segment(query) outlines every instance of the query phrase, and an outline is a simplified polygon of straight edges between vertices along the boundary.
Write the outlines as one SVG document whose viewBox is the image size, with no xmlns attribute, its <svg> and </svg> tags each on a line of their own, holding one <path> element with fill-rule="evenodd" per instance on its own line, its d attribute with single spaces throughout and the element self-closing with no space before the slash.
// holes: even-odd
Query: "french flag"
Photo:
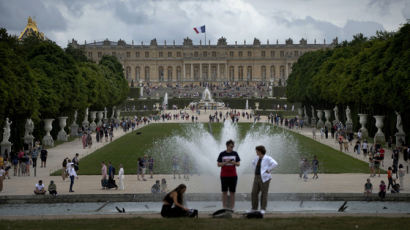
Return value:
<svg viewBox="0 0 410 230">
<path fill-rule="evenodd" d="M 195 27 L 193 28 L 194 30 L 197 34 L 201 33 L 205 33 L 206 29 L 205 31 L 205 25 L 199 27 Z"/>
</svg>

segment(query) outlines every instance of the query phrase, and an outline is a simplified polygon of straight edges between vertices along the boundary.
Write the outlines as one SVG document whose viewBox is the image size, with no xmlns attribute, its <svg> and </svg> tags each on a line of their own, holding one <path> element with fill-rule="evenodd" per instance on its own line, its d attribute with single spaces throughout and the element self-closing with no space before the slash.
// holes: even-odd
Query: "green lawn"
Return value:
<svg viewBox="0 0 410 230">
<path fill-rule="evenodd" d="M 137 170 L 137 159 L 145 154 L 153 154 L 156 161 L 155 173 L 171 173 L 170 159 L 163 156 L 173 151 L 165 147 L 159 151 L 154 147 L 165 138 L 175 135 L 187 135 L 183 129 L 193 124 L 186 124 L 160 123 L 149 125 L 138 130 L 142 135 L 136 135 L 136 131 L 128 134 L 118 139 L 80 160 L 80 169 L 79 173 L 82 175 L 93 175 L 100 174 L 100 165 L 101 161 L 111 161 L 118 170 L 118 164 L 123 163 L 126 174 L 135 174 Z M 274 156 L 279 163 L 279 167 L 275 169 L 275 173 L 298 173 L 298 162 L 302 156 L 312 159 L 315 154 L 320 162 L 320 173 L 368 173 L 368 164 L 355 159 L 332 148 L 312 140 L 302 135 L 287 131 L 280 128 L 275 127 L 271 129 L 273 141 L 281 145 L 279 159 Z M 242 139 L 253 125 L 249 123 L 239 123 L 239 138 Z M 212 134 L 218 139 L 220 135 L 222 124 L 214 123 L 212 126 Z M 208 124 L 204 124 L 205 128 L 209 131 Z M 267 124 L 256 124 L 257 127 L 262 126 Z M 246 153 L 239 153 L 240 155 Z M 56 175 L 59 175 L 57 171 Z"/>
<path fill-rule="evenodd" d="M 211 229 L 216 230 L 260 230 L 265 229 L 308 230 L 312 229 L 317 230 L 369 230 L 406 229 L 410 224 L 410 218 L 357 217 L 293 217 L 291 218 L 268 218 L 256 220 L 242 219 L 174 219 L 128 218 L 82 219 L 44 220 L 20 220 L 16 221 L 2 220 L 0 223 L 0 229 L 8 229 L 53 230 L 57 229 L 61 230 L 84 229 L 91 230 L 110 229 L 121 230 L 125 229 L 168 230 L 186 229 L 205 230 Z"/>
</svg>

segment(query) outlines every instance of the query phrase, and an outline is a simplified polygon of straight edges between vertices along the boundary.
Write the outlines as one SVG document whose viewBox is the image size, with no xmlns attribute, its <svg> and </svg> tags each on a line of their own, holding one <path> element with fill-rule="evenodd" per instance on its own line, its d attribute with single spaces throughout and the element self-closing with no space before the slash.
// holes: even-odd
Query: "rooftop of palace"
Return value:
<svg viewBox="0 0 410 230">
<path fill-rule="evenodd" d="M 104 47 L 111 48 L 115 47 L 122 48 L 266 48 L 289 47 L 309 47 L 316 48 L 331 47 L 338 44 L 338 40 L 336 37 L 330 44 L 326 44 L 325 39 L 322 44 L 316 43 L 316 39 L 313 44 L 308 44 L 304 38 L 301 39 L 298 44 L 295 44 L 291 38 L 287 39 L 284 44 L 279 44 L 278 40 L 273 44 L 269 43 L 269 39 L 266 44 L 262 44 L 259 39 L 255 38 L 252 44 L 246 44 L 245 40 L 242 45 L 236 42 L 233 44 L 229 44 L 226 42 L 226 38 L 222 37 L 218 39 L 217 44 L 211 44 L 209 40 L 207 45 L 201 42 L 198 44 L 194 45 L 191 39 L 188 37 L 184 39 L 183 44 L 176 44 L 174 40 L 171 44 L 167 44 L 165 40 L 163 44 L 158 44 L 157 39 L 152 39 L 149 44 L 145 44 L 142 42 L 139 44 L 135 44 L 132 40 L 131 44 L 127 44 L 124 40 L 118 40 L 117 42 L 108 40 L 108 39 L 101 41 L 95 41 L 88 44 L 85 40 L 83 44 L 79 44 L 76 40 L 72 39 L 72 40 L 69 44 L 80 47 L 96 47 Z"/>
</svg>

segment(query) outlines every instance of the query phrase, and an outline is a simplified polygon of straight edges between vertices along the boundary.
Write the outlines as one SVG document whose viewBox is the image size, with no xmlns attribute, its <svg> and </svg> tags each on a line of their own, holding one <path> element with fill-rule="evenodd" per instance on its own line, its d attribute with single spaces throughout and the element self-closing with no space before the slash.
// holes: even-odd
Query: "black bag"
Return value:
<svg viewBox="0 0 410 230">
<path fill-rule="evenodd" d="M 198 218 L 198 210 L 196 209 L 190 209 L 188 212 L 188 217 L 193 218 Z"/>
<path fill-rule="evenodd" d="M 106 179 L 102 179 L 101 182 L 102 187 L 107 187 L 108 185 L 108 180 Z"/>
<path fill-rule="evenodd" d="M 253 211 L 253 212 L 246 213 L 245 216 L 246 218 L 251 219 L 261 219 L 263 218 L 263 214 L 261 212 L 257 211 Z"/>
</svg>

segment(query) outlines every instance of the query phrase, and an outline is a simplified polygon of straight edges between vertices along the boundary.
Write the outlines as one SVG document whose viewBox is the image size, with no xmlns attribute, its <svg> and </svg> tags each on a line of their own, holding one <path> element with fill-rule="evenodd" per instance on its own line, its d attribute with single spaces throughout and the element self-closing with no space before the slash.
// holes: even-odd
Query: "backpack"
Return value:
<svg viewBox="0 0 410 230">
<path fill-rule="evenodd" d="M 212 214 L 212 217 L 215 218 L 232 218 L 232 216 L 233 210 L 227 209 L 221 209 L 217 211 Z"/>
</svg>

